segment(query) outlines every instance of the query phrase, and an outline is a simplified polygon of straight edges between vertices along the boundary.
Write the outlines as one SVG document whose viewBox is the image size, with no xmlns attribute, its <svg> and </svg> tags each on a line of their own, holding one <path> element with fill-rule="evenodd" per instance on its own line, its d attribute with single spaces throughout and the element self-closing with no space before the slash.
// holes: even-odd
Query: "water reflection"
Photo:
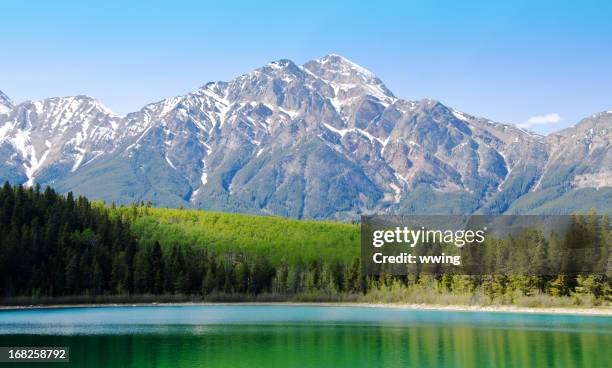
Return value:
<svg viewBox="0 0 612 368">
<path fill-rule="evenodd" d="M 489 367 L 496 366 L 527 367 L 604 367 L 612 358 L 609 347 L 612 342 L 612 318 L 539 315 L 517 315 L 481 313 L 415 312 L 350 308 L 327 309 L 323 308 L 260 307 L 256 309 L 218 309 L 194 309 L 157 310 L 153 308 L 138 311 L 107 310 L 51 311 L 10 316 L 0 313 L 0 346 L 70 346 L 71 366 L 92 367 L 396 367 Z M 160 315 L 174 323 L 164 323 Z"/>
</svg>

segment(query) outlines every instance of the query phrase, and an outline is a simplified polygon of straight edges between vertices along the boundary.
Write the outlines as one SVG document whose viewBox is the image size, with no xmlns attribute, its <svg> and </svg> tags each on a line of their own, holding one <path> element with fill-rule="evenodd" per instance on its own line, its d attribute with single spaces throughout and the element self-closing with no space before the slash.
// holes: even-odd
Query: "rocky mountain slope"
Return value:
<svg viewBox="0 0 612 368">
<path fill-rule="evenodd" d="M 126 116 L 117 116 L 91 97 L 80 96 L 22 103 L 14 107 L 8 98 L 0 101 L 0 179 L 14 183 L 51 185 L 61 190 L 121 203 L 145 200 L 161 206 L 186 206 L 227 211 L 272 214 L 302 218 L 352 218 L 365 213 L 509 213 L 564 212 L 598 207 L 609 211 L 612 195 L 612 156 L 610 146 L 612 112 L 597 113 L 569 129 L 544 137 L 518 128 L 462 113 L 433 100 L 408 101 L 395 97 L 377 76 L 339 55 L 329 55 L 300 66 L 287 59 L 273 62 L 231 81 L 209 83 L 194 92 L 154 103 Z"/>
<path fill-rule="evenodd" d="M 0 93 L 0 114 L 6 113 L 11 110 L 13 106 L 12 102 L 9 97 L 5 95 L 1 90 Z"/>
</svg>

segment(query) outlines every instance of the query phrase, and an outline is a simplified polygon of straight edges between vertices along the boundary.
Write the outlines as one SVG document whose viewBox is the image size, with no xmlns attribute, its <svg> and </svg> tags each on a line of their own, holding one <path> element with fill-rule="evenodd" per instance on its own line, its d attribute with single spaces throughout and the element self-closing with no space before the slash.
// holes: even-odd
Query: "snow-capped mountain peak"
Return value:
<svg viewBox="0 0 612 368">
<path fill-rule="evenodd" d="M 123 118 L 116 114 L 92 97 L 80 95 L 76 96 L 51 98 L 39 101 L 27 101 L 13 107 L 0 121 L 0 146 L 12 147 L 15 151 L 8 162 L 12 166 L 23 168 L 23 173 L 27 179 L 26 184 L 31 185 L 36 181 L 47 181 L 45 171 L 54 176 L 61 172 L 74 171 L 89 160 L 106 152 L 115 144 L 118 132 Z"/>
<path fill-rule="evenodd" d="M 302 66 L 309 74 L 314 76 L 322 81 L 331 88 L 327 89 L 321 89 L 321 93 L 328 98 L 338 112 L 343 116 L 345 121 L 350 121 L 356 110 L 363 102 L 367 100 L 380 105 L 386 107 L 394 103 L 397 99 L 389 89 L 384 85 L 382 81 L 371 72 L 355 63 L 341 56 L 335 54 L 331 54 L 322 58 L 307 62 Z"/>
<path fill-rule="evenodd" d="M 148 200 L 162 206 L 189 206 L 221 210 L 253 212 L 305 218 L 345 218 L 377 211 L 420 212 L 425 202 L 438 213 L 500 213 L 512 210 L 513 205 L 530 207 L 529 193 L 545 190 L 560 196 L 573 188 L 586 189 L 610 186 L 610 128 L 612 113 L 601 113 L 564 132 L 544 138 L 511 125 L 498 123 L 447 107 L 437 100 L 408 101 L 396 98 L 375 74 L 339 55 L 332 54 L 299 66 L 287 59 L 276 60 L 227 82 L 210 82 L 192 92 L 146 105 L 139 111 L 120 117 L 89 96 L 54 98 L 12 106 L 0 118 L 0 158 L 0 179 L 23 184 L 50 184 L 60 189 L 120 203 Z M 581 201 L 579 205 L 604 202 Z"/>
<path fill-rule="evenodd" d="M 363 67 L 339 55 L 331 54 L 322 58 L 305 63 L 304 68 L 331 85 L 336 89 L 345 90 L 349 90 L 358 87 L 364 88 L 364 93 L 369 93 L 379 98 L 383 101 L 392 101 L 396 99 L 391 91 L 384 85 L 380 79 L 371 72 Z"/>
<path fill-rule="evenodd" d="M 350 74 L 362 74 L 365 78 L 372 79 L 377 77 L 372 72 L 340 55 L 332 53 L 321 58 L 316 60 L 316 61 L 324 66 L 330 70 L 334 70 L 339 73 Z"/>
</svg>

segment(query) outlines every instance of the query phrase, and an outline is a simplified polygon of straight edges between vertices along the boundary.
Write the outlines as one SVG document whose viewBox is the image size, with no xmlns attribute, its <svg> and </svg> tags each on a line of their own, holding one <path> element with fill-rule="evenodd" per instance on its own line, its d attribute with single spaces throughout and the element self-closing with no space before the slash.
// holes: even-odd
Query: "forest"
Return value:
<svg viewBox="0 0 612 368">
<path fill-rule="evenodd" d="M 108 205 L 68 194 L 62 195 L 49 188 L 13 186 L 6 183 L 0 190 L 0 304 L 175 301 L 335 301 L 428 303 L 443 304 L 511 304 L 535 306 L 609 305 L 612 300 L 612 285 L 607 273 L 566 273 L 539 275 L 524 272 L 536 262 L 542 263 L 559 246 L 539 235 L 498 241 L 487 259 L 488 263 L 507 263 L 508 248 L 519 247 L 522 255 L 510 272 L 463 275 L 444 272 L 395 276 L 388 274 L 369 276 L 362 273 L 360 254 L 360 225 L 317 221 L 302 221 L 276 217 L 232 214 L 181 209 L 154 208 L 144 203 L 125 206 Z M 607 253 L 612 240 L 609 218 L 591 212 L 575 219 L 590 234 L 589 241 L 594 242 Z M 576 242 L 576 239 L 556 239 L 555 243 Z"/>
</svg>

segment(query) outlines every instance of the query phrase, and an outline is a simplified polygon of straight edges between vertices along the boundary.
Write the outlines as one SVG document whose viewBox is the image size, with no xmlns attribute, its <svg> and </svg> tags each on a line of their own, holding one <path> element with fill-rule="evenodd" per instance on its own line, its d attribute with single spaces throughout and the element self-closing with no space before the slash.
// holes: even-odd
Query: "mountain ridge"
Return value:
<svg viewBox="0 0 612 368">
<path fill-rule="evenodd" d="M 92 98 L 79 96 L 21 103 L 0 114 L 0 152 L 10 158 L 0 165 L 0 179 L 19 184 L 49 184 L 63 190 L 121 203 L 144 200 L 162 205 L 281 215 L 300 218 L 353 218 L 357 215 L 378 212 L 403 213 L 423 212 L 484 213 L 534 212 L 531 203 L 550 203 L 571 192 L 598 189 L 585 204 L 609 199 L 611 182 L 610 138 L 611 112 L 602 112 L 582 120 L 576 126 L 545 136 L 452 109 L 435 100 L 408 101 L 396 97 L 375 74 L 338 55 L 332 54 L 298 65 L 287 59 L 276 60 L 228 82 L 208 82 L 193 92 L 155 102 L 124 116 L 116 115 Z M 545 199 L 525 200 L 544 193 Z M 563 210 L 557 206 L 552 212 Z"/>
</svg>

